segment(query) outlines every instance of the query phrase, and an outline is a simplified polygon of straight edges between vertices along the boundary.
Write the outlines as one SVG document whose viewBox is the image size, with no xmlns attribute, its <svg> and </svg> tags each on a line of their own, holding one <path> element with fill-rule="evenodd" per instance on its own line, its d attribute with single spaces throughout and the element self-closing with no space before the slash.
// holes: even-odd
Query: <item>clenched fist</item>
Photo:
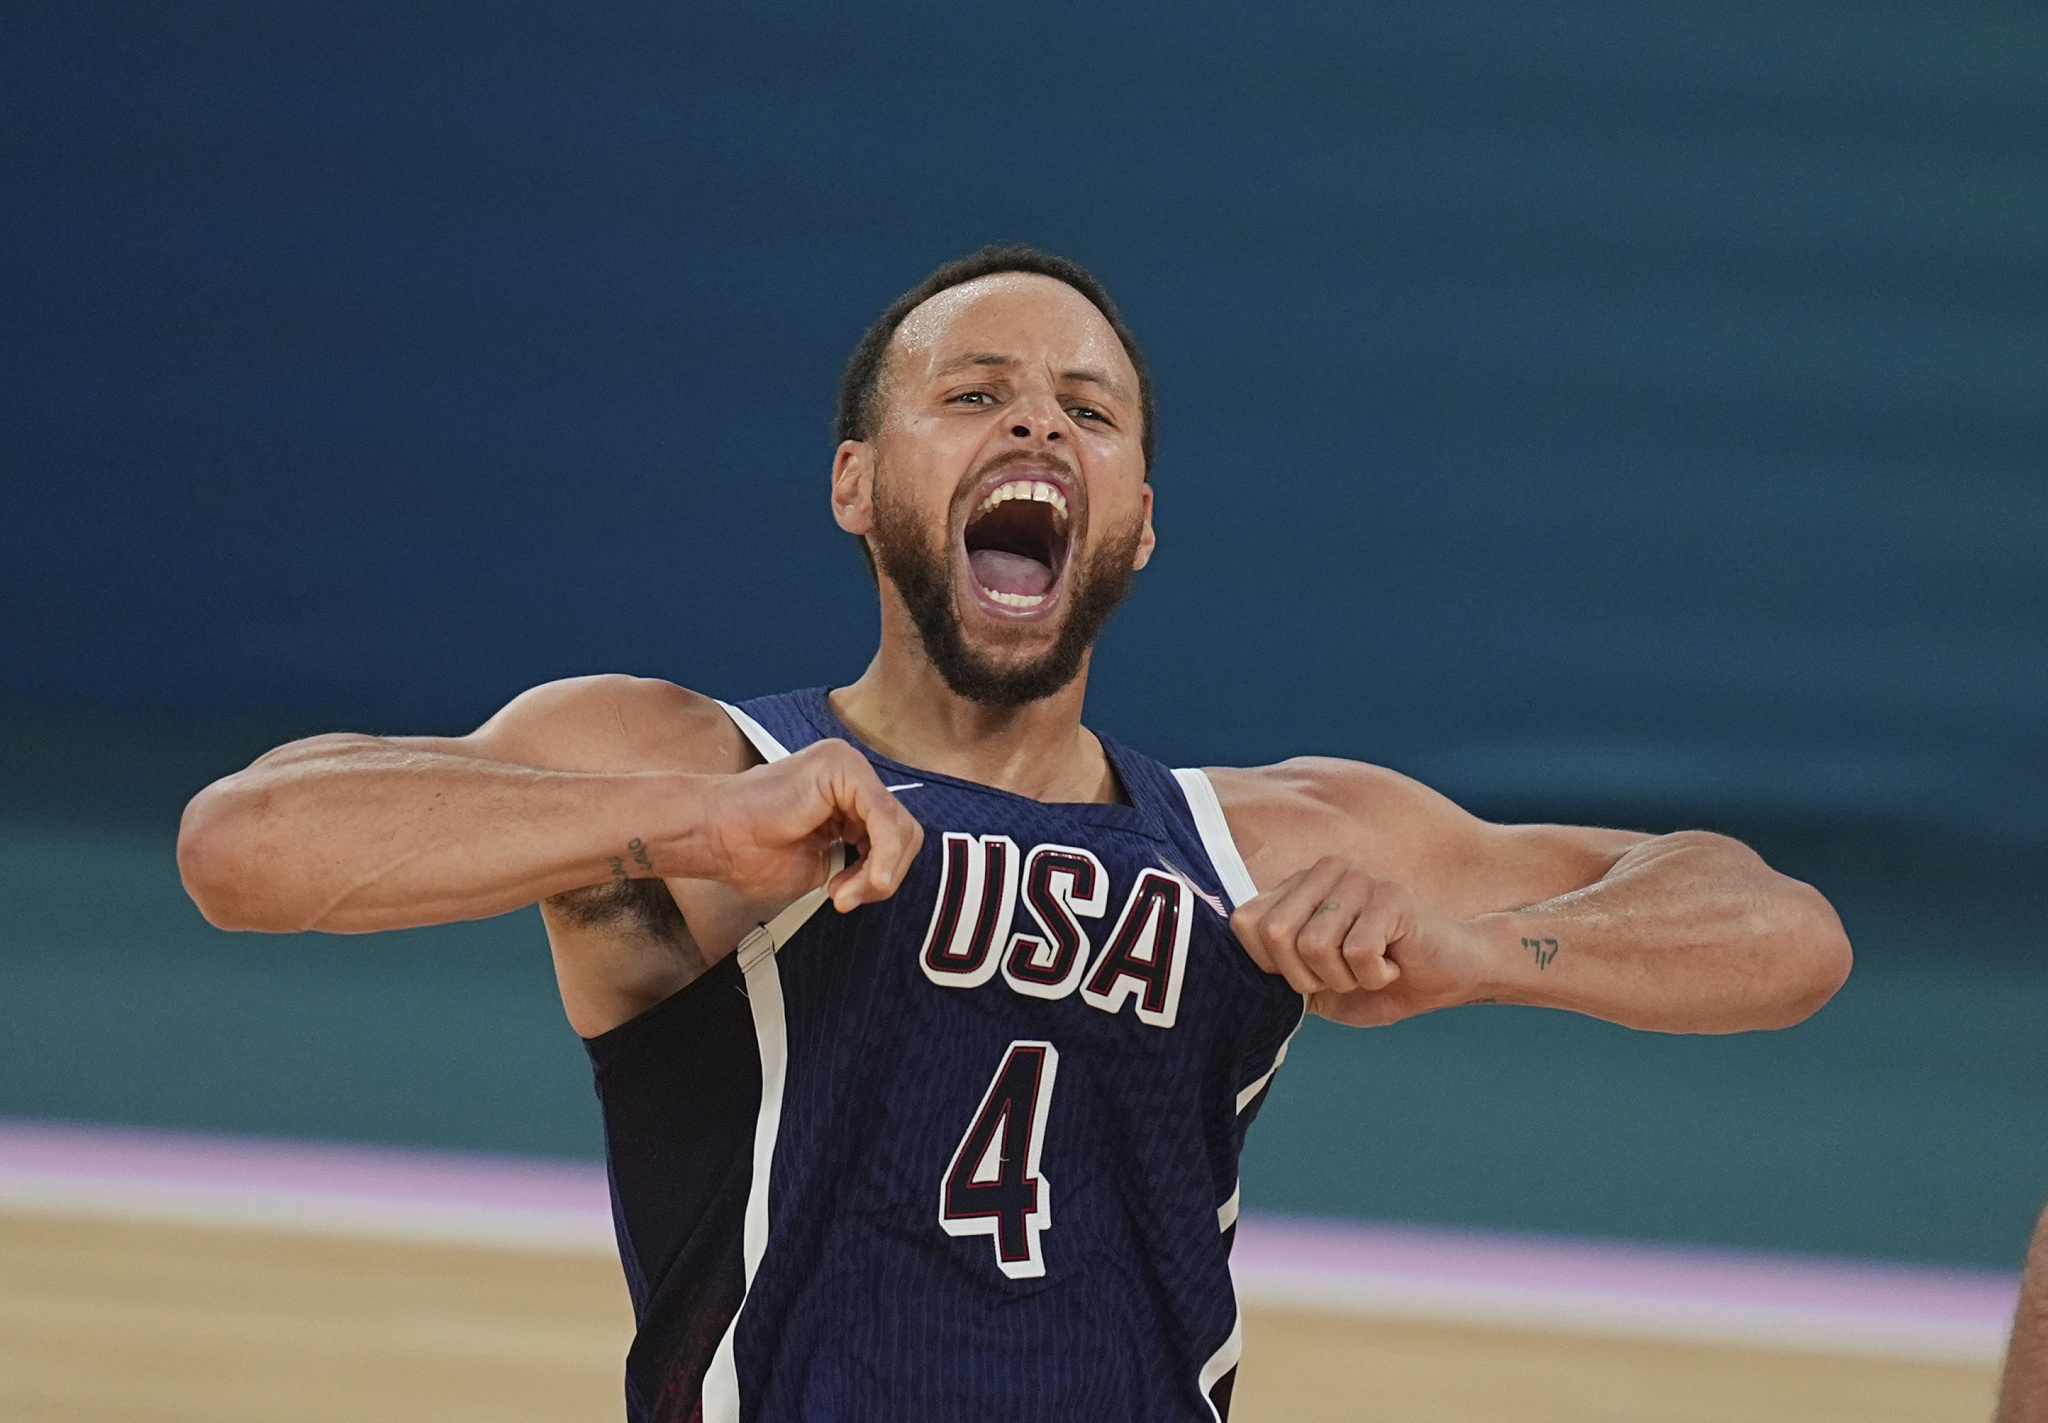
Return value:
<svg viewBox="0 0 2048 1423">
<path fill-rule="evenodd" d="M 1471 925 L 1447 915 L 1403 884 L 1373 875 L 1349 860 L 1327 856 L 1240 906 L 1231 919 L 1232 928 L 1254 961 L 1309 997 L 1310 1012 L 1356 1026 L 1382 1025 L 1435 1009 L 1473 1001 L 1483 982 L 1487 942 Z"/>
<path fill-rule="evenodd" d="M 706 806 L 705 828 L 713 871 L 706 875 L 757 901 L 794 900 L 824 881 L 833 843 L 843 841 L 860 852 L 860 858 L 831 879 L 829 891 L 840 913 L 893 895 L 923 842 L 923 828 L 885 788 L 866 758 L 841 739 L 820 740 L 785 758 L 721 779 Z"/>
</svg>

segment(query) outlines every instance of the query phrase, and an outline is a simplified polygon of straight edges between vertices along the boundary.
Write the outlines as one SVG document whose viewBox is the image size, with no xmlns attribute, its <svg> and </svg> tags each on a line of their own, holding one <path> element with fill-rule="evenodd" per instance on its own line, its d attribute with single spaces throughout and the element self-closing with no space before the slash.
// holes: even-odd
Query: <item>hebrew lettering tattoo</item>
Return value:
<svg viewBox="0 0 2048 1423">
<path fill-rule="evenodd" d="M 1559 950 L 1559 942 L 1553 938 L 1525 938 L 1521 940 L 1522 946 L 1532 951 L 1539 971 L 1546 969 L 1555 958 Z"/>
</svg>

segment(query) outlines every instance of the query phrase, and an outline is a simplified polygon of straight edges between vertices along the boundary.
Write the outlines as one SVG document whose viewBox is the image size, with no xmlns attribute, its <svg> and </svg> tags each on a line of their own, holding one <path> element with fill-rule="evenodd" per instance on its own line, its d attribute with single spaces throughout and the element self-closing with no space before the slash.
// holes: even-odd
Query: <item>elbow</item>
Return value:
<svg viewBox="0 0 2048 1423">
<path fill-rule="evenodd" d="M 177 863 L 183 887 L 203 917 L 215 927 L 227 930 L 290 930 L 301 926 L 288 922 L 261 869 L 270 858 L 263 853 L 264 797 L 231 777 L 205 788 L 188 804 L 181 819 L 177 843 Z"/>
<path fill-rule="evenodd" d="M 1818 890 L 1793 880 L 1787 914 L 1789 922 L 1781 928 L 1778 937 L 1786 964 L 1793 970 L 1787 977 L 1780 1008 L 1780 1020 L 1769 1026 L 1790 1027 L 1807 1019 L 1825 1005 L 1846 982 L 1854 961 L 1849 939 L 1834 908 Z"/>
</svg>

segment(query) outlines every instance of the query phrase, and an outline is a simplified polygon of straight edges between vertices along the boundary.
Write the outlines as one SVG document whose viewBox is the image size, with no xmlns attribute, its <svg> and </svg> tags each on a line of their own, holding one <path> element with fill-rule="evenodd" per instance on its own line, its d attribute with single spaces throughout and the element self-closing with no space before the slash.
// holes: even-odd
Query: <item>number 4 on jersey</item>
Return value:
<svg viewBox="0 0 2048 1423">
<path fill-rule="evenodd" d="M 1041 1148 L 1059 1057 L 1050 1042 L 1015 1041 L 1009 1047 L 941 1181 L 939 1223 L 949 1235 L 960 1237 L 984 1234 L 993 1237 L 997 1265 L 1005 1276 L 1014 1279 L 1041 1277 L 1045 1272 L 1039 1237 L 1051 1224 L 1050 1184 L 1040 1173 Z"/>
</svg>

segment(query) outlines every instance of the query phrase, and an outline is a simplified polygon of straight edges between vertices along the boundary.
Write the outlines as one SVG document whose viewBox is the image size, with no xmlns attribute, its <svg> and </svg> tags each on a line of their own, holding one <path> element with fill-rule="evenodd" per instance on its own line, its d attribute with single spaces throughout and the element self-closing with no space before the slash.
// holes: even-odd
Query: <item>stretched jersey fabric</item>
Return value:
<svg viewBox="0 0 2048 1423">
<path fill-rule="evenodd" d="M 1251 963 L 1227 928 L 1228 907 L 1255 893 L 1205 775 L 1166 767 L 1102 739 L 1130 804 L 1043 803 L 864 753 L 927 835 L 897 894 L 846 915 L 800 903 L 673 997 L 588 1043 L 603 1104 L 618 1238 L 639 1326 L 627 1367 L 628 1415 L 638 1423 L 1006 1423 L 1060 1418 L 1219 1423 L 1227 1415 L 1241 1332 L 1227 1261 L 1237 1213 L 1237 1162 L 1246 1132 L 1303 1013 L 1301 996 Z M 854 740 L 818 689 L 759 699 L 729 711 L 770 760 L 827 736 Z"/>
</svg>

